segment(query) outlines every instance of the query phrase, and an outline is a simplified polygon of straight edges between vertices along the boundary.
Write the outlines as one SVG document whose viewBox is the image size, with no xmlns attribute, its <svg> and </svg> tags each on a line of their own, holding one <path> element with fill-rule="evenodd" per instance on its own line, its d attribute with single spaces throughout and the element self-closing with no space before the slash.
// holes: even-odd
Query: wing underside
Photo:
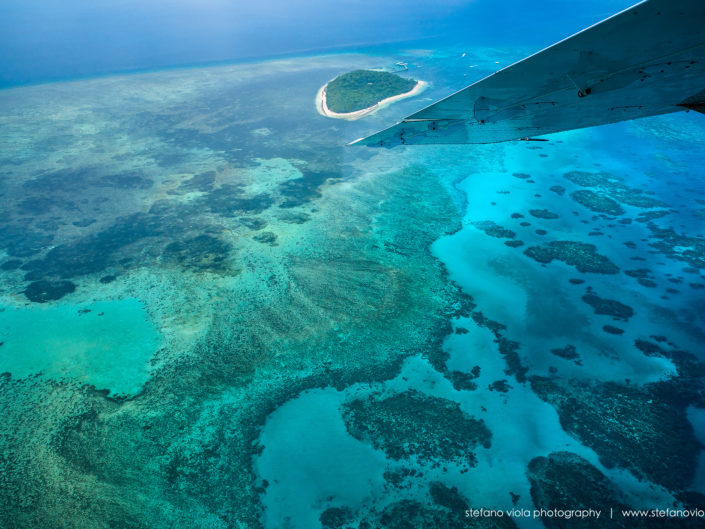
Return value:
<svg viewBox="0 0 705 529">
<path fill-rule="evenodd" d="M 361 145 L 391 147 L 401 144 L 446 144 L 491 143 L 521 139 L 557 132 L 684 110 L 688 108 L 702 112 L 705 108 L 705 0 L 646 0 L 483 79 L 415 113 L 389 128 L 352 143 Z"/>
</svg>

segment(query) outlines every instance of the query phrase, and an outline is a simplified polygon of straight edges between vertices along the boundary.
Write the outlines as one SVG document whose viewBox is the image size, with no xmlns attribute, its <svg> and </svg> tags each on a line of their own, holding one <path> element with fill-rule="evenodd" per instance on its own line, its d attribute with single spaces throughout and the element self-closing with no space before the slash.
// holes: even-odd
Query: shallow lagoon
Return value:
<svg viewBox="0 0 705 529">
<path fill-rule="evenodd" d="M 47 378 L 57 380 L 68 379 L 82 382 L 110 392 L 111 396 L 133 396 L 140 392 L 149 375 L 149 362 L 160 347 L 159 334 L 149 320 L 140 301 L 133 299 L 98 302 L 85 306 L 59 305 L 29 309 L 6 307 L 0 313 L 0 331 L 4 340 L 0 365 L 0 370 L 20 379 L 39 374 Z"/>
</svg>

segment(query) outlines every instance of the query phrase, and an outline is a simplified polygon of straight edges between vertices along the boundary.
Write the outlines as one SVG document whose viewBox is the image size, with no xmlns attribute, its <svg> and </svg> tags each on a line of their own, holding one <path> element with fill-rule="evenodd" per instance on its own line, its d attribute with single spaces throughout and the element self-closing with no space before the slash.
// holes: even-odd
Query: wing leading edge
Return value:
<svg viewBox="0 0 705 529">
<path fill-rule="evenodd" d="M 688 108 L 702 112 L 705 108 L 705 3 L 701 0 L 646 0 L 491 75 L 415 113 L 389 128 L 352 143 L 356 145 L 391 147 L 401 144 L 458 144 L 491 143 L 522 139 L 540 135 L 679 111 Z"/>
</svg>

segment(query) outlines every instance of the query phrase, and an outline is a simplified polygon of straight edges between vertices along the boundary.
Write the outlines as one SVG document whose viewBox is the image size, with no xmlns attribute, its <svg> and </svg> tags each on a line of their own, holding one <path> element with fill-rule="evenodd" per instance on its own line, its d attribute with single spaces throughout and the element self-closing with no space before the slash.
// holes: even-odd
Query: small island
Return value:
<svg viewBox="0 0 705 529">
<path fill-rule="evenodd" d="M 319 89 L 316 100 L 317 109 L 322 115 L 333 118 L 351 120 L 356 120 L 385 106 L 398 100 L 416 95 L 426 87 L 427 83 L 402 77 L 396 74 L 382 71 L 370 70 L 356 70 L 339 76 Z"/>
</svg>

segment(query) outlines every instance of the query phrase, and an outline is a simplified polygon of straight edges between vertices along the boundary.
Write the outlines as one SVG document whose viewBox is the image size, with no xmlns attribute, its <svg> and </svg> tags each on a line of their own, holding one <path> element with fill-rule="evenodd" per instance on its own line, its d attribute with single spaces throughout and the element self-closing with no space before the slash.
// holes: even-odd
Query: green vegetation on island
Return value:
<svg viewBox="0 0 705 529">
<path fill-rule="evenodd" d="M 381 71 L 361 70 L 356 70 L 339 76 L 328 84 L 326 90 L 326 106 L 332 111 L 338 113 L 350 113 L 368 108 L 385 99 L 411 91 L 417 83 L 415 80 L 401 77 L 395 74 Z"/>
</svg>

